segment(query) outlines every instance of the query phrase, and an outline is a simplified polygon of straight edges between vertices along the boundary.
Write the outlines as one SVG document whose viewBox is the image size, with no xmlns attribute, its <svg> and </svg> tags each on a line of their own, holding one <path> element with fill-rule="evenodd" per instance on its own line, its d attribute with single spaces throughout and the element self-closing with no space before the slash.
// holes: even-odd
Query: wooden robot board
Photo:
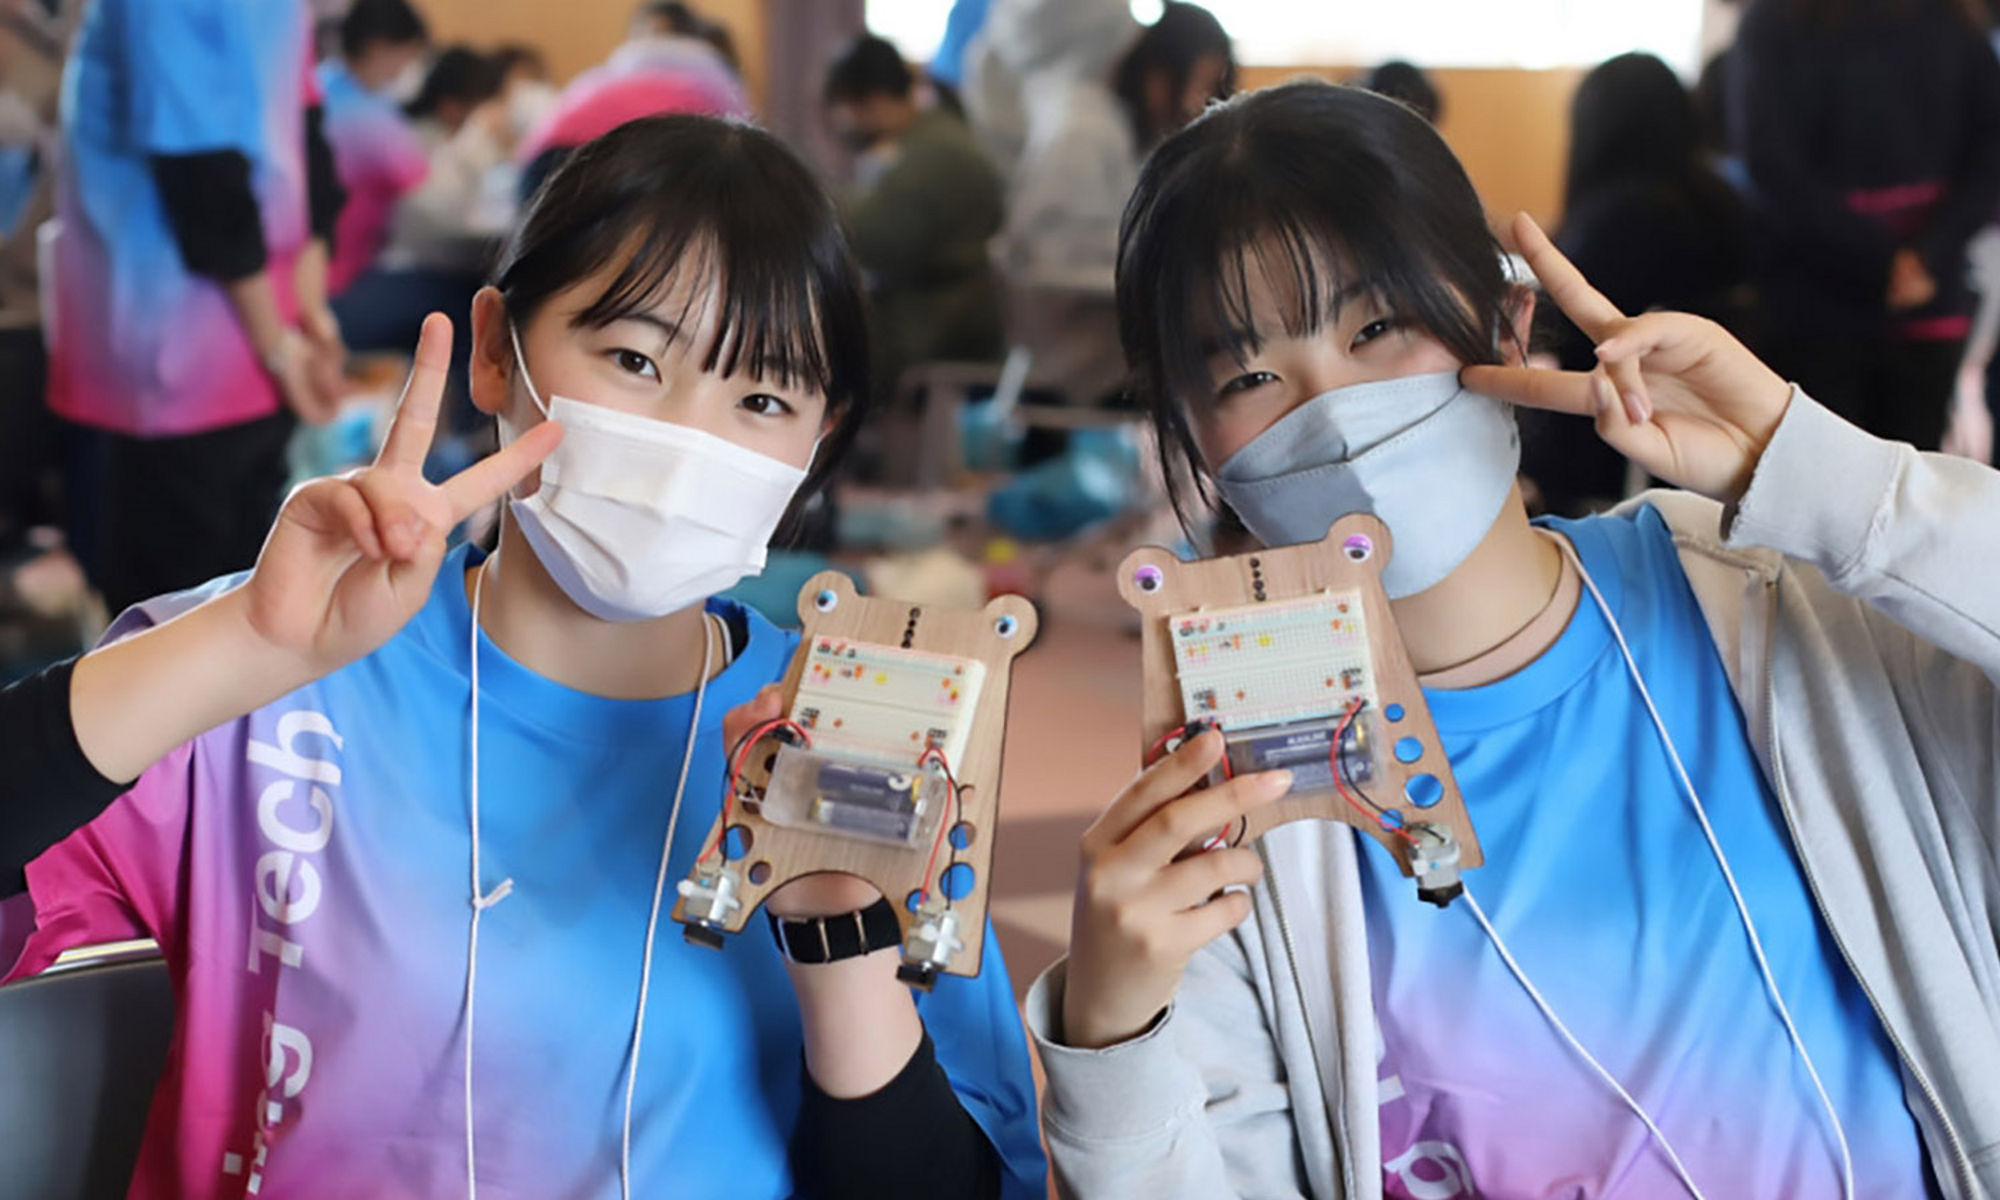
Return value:
<svg viewBox="0 0 2000 1200">
<path fill-rule="evenodd" d="M 1373 777 L 1344 796 L 1335 788 L 1301 790 L 1251 814 L 1241 830 L 1226 831 L 1231 841 L 1248 841 L 1279 825 L 1302 819 L 1337 820 L 1353 825 L 1387 846 L 1407 875 L 1412 865 L 1403 829 L 1422 821 L 1453 830 L 1461 850 L 1461 866 L 1474 867 L 1482 861 L 1476 837 L 1407 652 L 1398 636 L 1380 576 L 1393 549 L 1387 526 L 1368 514 L 1343 516 L 1321 542 L 1186 563 L 1159 546 L 1137 549 L 1119 567 L 1119 591 L 1142 616 L 1143 695 L 1142 746 L 1149 750 L 1192 721 L 1218 724 L 1226 737 L 1338 721 L 1347 713 L 1374 713 Z"/>
<path fill-rule="evenodd" d="M 943 969 L 947 974 L 977 975 L 983 947 L 1012 659 L 1033 642 L 1039 624 L 1035 608 L 1024 597 L 1004 595 L 978 610 L 954 609 L 859 595 L 846 575 L 828 570 L 809 579 L 798 599 L 804 637 L 782 683 L 785 713 L 811 738 L 811 750 L 851 761 L 915 771 L 926 749 L 941 751 L 958 788 L 955 809 L 939 816 L 949 823 L 942 851 L 962 870 L 952 904 L 964 946 Z M 912 845 L 890 844 L 769 821 L 760 808 L 782 747 L 774 734 L 747 748 L 736 801 L 728 812 L 727 856 L 743 874 L 736 907 L 718 924 L 722 932 L 739 933 L 755 909 L 777 888 L 806 875 L 827 872 L 852 874 L 874 885 L 891 900 L 908 941 L 936 843 L 928 837 Z M 675 919 L 691 925 L 685 895 L 673 910 Z M 715 842 L 722 833 L 720 815 L 704 844 Z"/>
</svg>

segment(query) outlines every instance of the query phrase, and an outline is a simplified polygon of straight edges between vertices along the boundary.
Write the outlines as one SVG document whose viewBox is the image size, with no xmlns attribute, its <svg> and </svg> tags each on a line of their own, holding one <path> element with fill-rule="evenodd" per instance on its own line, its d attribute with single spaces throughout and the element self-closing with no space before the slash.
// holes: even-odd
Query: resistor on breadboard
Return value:
<svg viewBox="0 0 2000 1200">
<path fill-rule="evenodd" d="M 1185 718 L 1213 720 L 1226 729 L 1269 725 L 1337 715 L 1356 699 L 1374 702 L 1375 683 L 1360 592 L 1329 592 L 1294 600 L 1181 613 L 1168 619 Z"/>
<path fill-rule="evenodd" d="M 915 764 L 934 745 L 954 765 L 961 763 L 987 668 L 980 661 L 834 637 L 820 637 L 813 642 L 801 676 L 791 715 L 810 734 L 814 748 L 891 766 Z"/>
</svg>

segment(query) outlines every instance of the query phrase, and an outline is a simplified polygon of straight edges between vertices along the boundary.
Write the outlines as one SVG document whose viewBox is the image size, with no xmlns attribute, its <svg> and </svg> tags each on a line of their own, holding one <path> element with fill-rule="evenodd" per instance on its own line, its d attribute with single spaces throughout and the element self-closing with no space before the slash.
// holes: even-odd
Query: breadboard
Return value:
<svg viewBox="0 0 2000 1200">
<path fill-rule="evenodd" d="M 1428 823 L 1450 829 L 1461 848 L 1461 865 L 1474 868 L 1483 861 L 1477 838 L 1379 579 L 1394 549 L 1388 527 L 1370 514 L 1351 514 L 1339 519 L 1321 542 L 1188 563 L 1161 547 L 1145 547 L 1129 555 L 1119 567 L 1118 589 L 1142 617 L 1143 700 L 1142 747 L 1149 749 L 1191 720 L 1213 720 L 1226 730 L 1338 714 L 1359 699 L 1380 716 L 1378 727 L 1384 745 L 1370 795 L 1401 824 Z M 1337 820 L 1357 827 L 1387 847 L 1407 876 L 1413 872 L 1409 842 L 1379 818 L 1334 793 L 1291 794 L 1252 813 L 1235 838 L 1250 840 L 1281 824 L 1304 819 Z"/>
<path fill-rule="evenodd" d="M 1176 674 L 1184 714 L 1211 719 L 1226 730 L 1337 716 L 1356 700 L 1374 703 L 1372 660 L 1368 645 L 1363 599 L 1358 589 L 1279 602 L 1219 608 L 1180 615 L 1171 621 Z"/>
<path fill-rule="evenodd" d="M 954 764 L 962 761 L 987 670 L 979 659 L 923 652 L 828 635 L 804 643 L 805 665 L 790 716 L 811 734 L 815 748 L 886 766 L 914 766 L 929 748 L 936 747 Z"/>
</svg>

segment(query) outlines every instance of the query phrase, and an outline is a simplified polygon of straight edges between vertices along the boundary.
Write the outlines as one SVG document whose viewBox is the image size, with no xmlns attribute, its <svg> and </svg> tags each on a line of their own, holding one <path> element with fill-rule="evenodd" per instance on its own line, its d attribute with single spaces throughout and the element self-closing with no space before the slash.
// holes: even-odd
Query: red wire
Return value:
<svg viewBox="0 0 2000 1200">
<path fill-rule="evenodd" d="M 1341 796 L 1357 810 L 1372 818 L 1384 829 L 1395 833 L 1406 841 L 1414 845 L 1414 838 L 1405 827 L 1389 825 L 1385 813 L 1364 803 L 1349 792 L 1340 760 L 1347 730 L 1365 702 L 1357 698 L 1347 709 L 1336 731 L 1329 760 L 1334 781 Z"/>
<path fill-rule="evenodd" d="M 1184 737 L 1188 726 L 1184 724 L 1168 730 L 1150 746 L 1145 758 L 1145 765 L 1150 766 L 1160 758 L 1167 743 L 1178 737 Z"/>
<path fill-rule="evenodd" d="M 920 905 L 927 900 L 932 887 L 934 870 L 938 853 L 947 834 L 958 816 L 958 786 L 948 760 L 940 748 L 934 745 L 928 747 L 917 762 L 920 769 L 935 755 L 946 776 L 948 804 L 946 819 L 941 822 L 927 861 L 924 883 L 919 899 Z"/>
<path fill-rule="evenodd" d="M 697 858 L 697 864 L 704 861 L 721 846 L 729 827 L 734 799 L 740 787 L 740 778 L 744 760 L 752 747 L 775 730 L 789 728 L 798 736 L 805 747 L 810 747 L 811 739 L 806 730 L 788 717 L 779 717 L 755 727 L 740 740 L 732 754 L 721 810 L 721 819 L 714 837 Z"/>
</svg>

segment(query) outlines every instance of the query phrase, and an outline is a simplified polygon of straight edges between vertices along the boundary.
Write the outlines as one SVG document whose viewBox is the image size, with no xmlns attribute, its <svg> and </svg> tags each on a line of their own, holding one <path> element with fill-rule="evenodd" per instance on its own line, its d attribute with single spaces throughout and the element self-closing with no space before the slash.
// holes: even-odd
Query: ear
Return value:
<svg viewBox="0 0 2000 1200">
<path fill-rule="evenodd" d="M 830 614 L 844 607 L 852 609 L 858 596 L 853 579 L 845 573 L 837 570 L 825 570 L 808 579 L 798 596 L 796 608 L 804 629 L 809 632 Z"/>
<path fill-rule="evenodd" d="M 1132 551 L 1118 567 L 1117 586 L 1121 596 L 1131 607 L 1146 615 L 1168 611 L 1175 602 L 1173 597 L 1182 562 L 1171 550 L 1157 546 L 1145 546 Z"/>
<path fill-rule="evenodd" d="M 496 288 L 487 285 L 473 297 L 469 365 L 469 383 L 473 403 L 482 413 L 495 414 L 503 412 L 511 395 L 515 368 L 505 300 Z"/>
<path fill-rule="evenodd" d="M 1508 306 L 1508 331 L 1500 349 L 1506 366 L 1523 366 L 1531 344 L 1533 321 L 1537 304 L 1537 295 L 1533 288 L 1515 285 L 1511 290 Z"/>
<path fill-rule="evenodd" d="M 1015 594 L 1004 594 L 990 601 L 981 612 L 989 633 L 990 643 L 998 648 L 1001 658 L 1010 658 L 1019 654 L 1033 641 L 1038 631 L 1039 620 L 1036 608 L 1026 597 Z"/>
</svg>

